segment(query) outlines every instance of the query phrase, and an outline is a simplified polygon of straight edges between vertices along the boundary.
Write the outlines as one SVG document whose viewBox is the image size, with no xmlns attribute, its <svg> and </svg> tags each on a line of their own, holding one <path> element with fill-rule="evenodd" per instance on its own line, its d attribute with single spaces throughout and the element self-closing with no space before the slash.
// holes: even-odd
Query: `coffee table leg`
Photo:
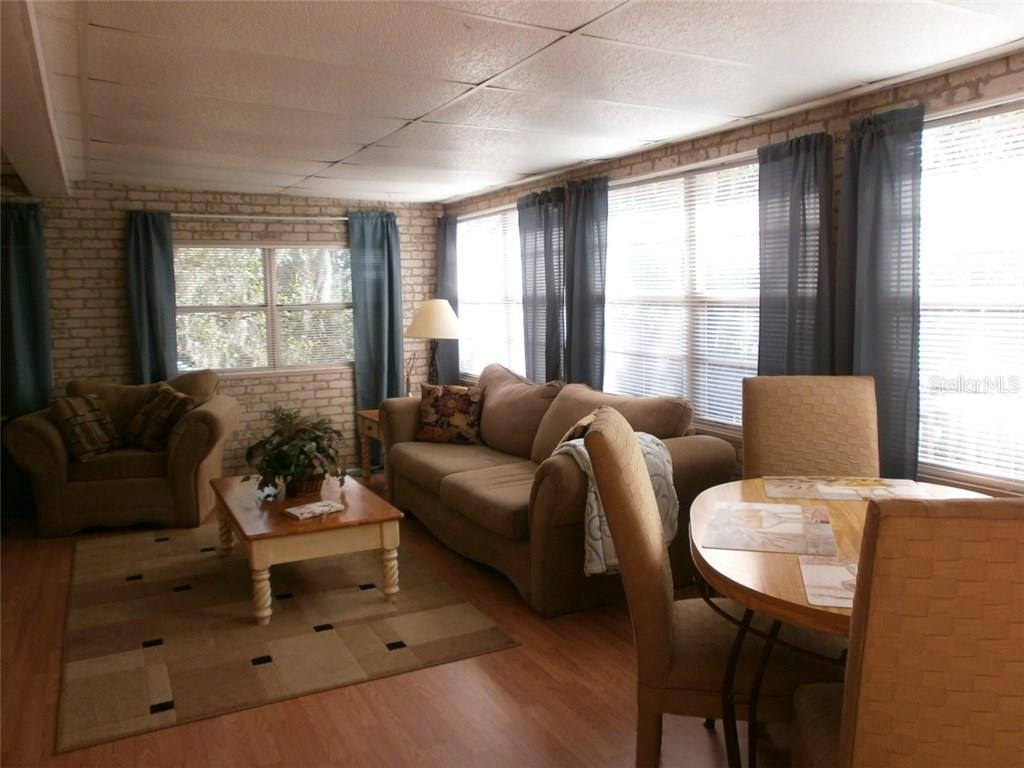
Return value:
<svg viewBox="0 0 1024 768">
<path fill-rule="evenodd" d="M 219 542 L 216 548 L 216 552 L 219 556 L 223 557 L 231 553 L 233 546 L 233 535 L 229 518 L 229 513 L 222 504 L 218 502 L 216 509 L 218 518 L 219 538 Z"/>
<path fill-rule="evenodd" d="M 394 602 L 399 591 L 398 568 L 398 551 L 396 547 L 392 549 L 384 549 L 382 554 L 383 574 L 384 585 L 382 590 L 389 602 Z"/>
<path fill-rule="evenodd" d="M 258 624 L 263 625 L 269 624 L 272 613 L 271 601 L 270 573 L 269 568 L 252 570 L 254 612 Z"/>
</svg>

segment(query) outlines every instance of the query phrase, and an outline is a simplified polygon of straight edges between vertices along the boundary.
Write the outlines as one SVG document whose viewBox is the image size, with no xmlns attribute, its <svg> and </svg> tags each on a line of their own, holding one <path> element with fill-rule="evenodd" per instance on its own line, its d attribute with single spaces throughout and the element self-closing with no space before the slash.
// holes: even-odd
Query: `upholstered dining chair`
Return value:
<svg viewBox="0 0 1024 768">
<path fill-rule="evenodd" d="M 816 475 L 874 477 L 879 475 L 878 428 L 874 381 L 871 377 L 834 376 L 760 376 L 743 379 L 743 472 L 745 478 L 794 475 Z"/>
<path fill-rule="evenodd" d="M 1024 543 L 1024 499 L 981 499 L 942 501 L 894 499 L 873 503 L 869 508 L 862 543 L 845 684 L 803 686 L 795 693 L 794 765 L 803 768 L 949 768 L 1024 766 Z"/>
<path fill-rule="evenodd" d="M 655 495 L 639 444 L 628 422 L 613 408 L 601 408 L 584 439 L 615 546 L 633 625 L 638 670 L 636 764 L 645 768 L 659 764 L 663 713 L 711 719 L 723 718 L 723 679 L 736 628 L 699 598 L 674 601 L 672 574 Z M 803 680 L 838 681 L 842 676 L 841 667 L 776 644 L 761 689 L 758 713 L 770 721 L 791 718 L 791 693 Z M 735 691 L 750 691 L 763 650 L 763 640 L 749 635 L 737 667 Z M 782 638 L 838 659 L 845 642 L 815 633 L 785 630 Z M 743 609 L 728 600 L 715 600 L 718 607 L 738 618 Z M 747 719 L 746 703 L 738 701 L 737 718 Z"/>
</svg>

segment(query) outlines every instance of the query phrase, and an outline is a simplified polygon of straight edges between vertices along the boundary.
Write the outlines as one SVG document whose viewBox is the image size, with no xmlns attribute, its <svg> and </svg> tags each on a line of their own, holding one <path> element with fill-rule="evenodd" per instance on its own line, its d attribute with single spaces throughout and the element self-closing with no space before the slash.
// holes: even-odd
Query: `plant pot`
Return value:
<svg viewBox="0 0 1024 768">
<path fill-rule="evenodd" d="M 312 475 L 300 478 L 294 478 L 288 481 L 285 488 L 285 498 L 296 498 L 315 495 L 319 495 L 323 484 L 324 478 L 323 476 Z"/>
</svg>

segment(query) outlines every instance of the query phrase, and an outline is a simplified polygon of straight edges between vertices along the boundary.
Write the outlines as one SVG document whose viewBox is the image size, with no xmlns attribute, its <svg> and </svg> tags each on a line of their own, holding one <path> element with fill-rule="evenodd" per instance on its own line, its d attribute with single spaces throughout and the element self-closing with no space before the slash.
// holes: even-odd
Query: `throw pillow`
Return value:
<svg viewBox="0 0 1024 768">
<path fill-rule="evenodd" d="M 563 436 L 559 442 L 558 445 L 577 439 L 581 439 L 585 437 L 596 418 L 600 408 L 595 410 L 578 420 Z"/>
<path fill-rule="evenodd" d="M 451 385 L 438 385 L 422 384 L 421 389 L 421 402 L 420 406 L 421 424 L 417 437 L 419 441 L 442 443 L 476 444 L 480 443 L 479 430 L 484 389 L 477 387 L 467 387 Z"/>
<path fill-rule="evenodd" d="M 132 419 L 127 432 L 129 443 L 149 451 L 160 451 L 164 450 L 171 431 L 180 418 L 194 407 L 194 400 L 165 384 L 160 384 L 155 393 L 135 415 Z"/>
<path fill-rule="evenodd" d="M 57 424 L 69 451 L 75 460 L 85 462 L 120 446 L 120 439 L 102 398 L 97 395 L 80 396 L 60 398 L 55 400 L 51 408 L 51 416 Z"/>
</svg>

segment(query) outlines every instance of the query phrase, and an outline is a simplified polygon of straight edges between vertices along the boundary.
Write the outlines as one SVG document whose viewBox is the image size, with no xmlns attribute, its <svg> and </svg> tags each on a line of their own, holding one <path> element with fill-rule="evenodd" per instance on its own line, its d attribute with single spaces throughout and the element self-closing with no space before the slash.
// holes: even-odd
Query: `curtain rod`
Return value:
<svg viewBox="0 0 1024 768">
<path fill-rule="evenodd" d="M 254 221 L 313 221 L 334 222 L 349 221 L 349 216 L 279 216 L 257 215 L 210 214 L 171 213 L 172 218 L 199 219 L 241 220 Z"/>
</svg>

